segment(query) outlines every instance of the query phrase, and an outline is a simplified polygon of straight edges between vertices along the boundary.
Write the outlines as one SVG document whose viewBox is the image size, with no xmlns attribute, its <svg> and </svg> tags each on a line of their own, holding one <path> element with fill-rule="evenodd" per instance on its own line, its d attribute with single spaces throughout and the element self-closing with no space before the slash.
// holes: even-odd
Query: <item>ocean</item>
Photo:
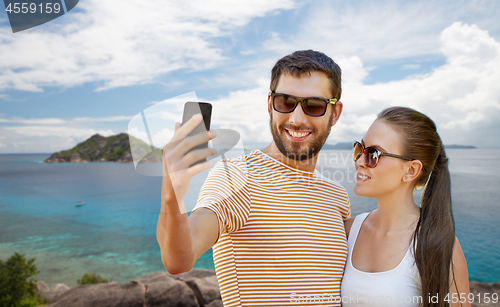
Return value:
<svg viewBox="0 0 500 307">
<path fill-rule="evenodd" d="M 161 177 L 150 177 L 141 175 L 136 172 L 132 163 L 69 163 L 47 164 L 41 162 L 50 154 L 0 154 L 0 259 L 6 260 L 16 251 L 30 258 L 36 258 L 35 264 L 41 272 L 34 277 L 49 284 L 62 283 L 72 287 L 83 274 L 95 272 L 108 279 L 122 283 L 147 273 L 164 270 L 155 233 L 160 204 Z M 452 182 L 452 197 L 456 231 L 467 260 L 470 280 L 482 282 L 500 282 L 500 212 L 499 199 L 500 163 L 493 163 L 495 153 L 500 154 L 499 149 L 448 149 Z M 326 150 L 321 152 L 317 168 L 324 175 L 341 183 L 349 193 L 353 216 L 376 208 L 376 200 L 354 195 L 354 167 L 349 150 Z M 194 205 L 199 191 L 207 173 L 194 177 L 185 201 L 189 211 Z M 214 269 L 211 249 L 194 264 L 196 268 Z M 416 202 L 420 199 L 421 191 L 415 191 Z M 77 201 L 85 202 L 84 206 L 74 206 Z"/>
</svg>

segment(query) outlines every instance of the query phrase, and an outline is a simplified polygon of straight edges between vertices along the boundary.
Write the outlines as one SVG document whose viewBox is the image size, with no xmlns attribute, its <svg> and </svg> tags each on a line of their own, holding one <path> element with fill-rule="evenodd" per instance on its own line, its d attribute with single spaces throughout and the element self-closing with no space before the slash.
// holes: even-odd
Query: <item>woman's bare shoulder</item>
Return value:
<svg viewBox="0 0 500 307">
<path fill-rule="evenodd" d="M 344 223 L 346 235 L 348 238 L 350 230 L 353 222 L 355 218 L 356 217 L 351 217 L 349 218 L 345 220 L 344 219 Z"/>
</svg>

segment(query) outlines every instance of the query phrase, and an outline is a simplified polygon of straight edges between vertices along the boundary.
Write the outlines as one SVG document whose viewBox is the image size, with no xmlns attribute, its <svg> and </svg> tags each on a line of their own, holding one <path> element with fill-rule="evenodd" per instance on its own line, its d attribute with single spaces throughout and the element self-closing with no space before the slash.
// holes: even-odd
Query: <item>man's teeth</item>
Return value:
<svg viewBox="0 0 500 307">
<path fill-rule="evenodd" d="M 298 133 L 300 132 L 287 131 L 289 132 L 291 136 L 298 138 L 304 137 L 305 136 L 309 134 L 309 132 L 304 132 Z"/>
</svg>

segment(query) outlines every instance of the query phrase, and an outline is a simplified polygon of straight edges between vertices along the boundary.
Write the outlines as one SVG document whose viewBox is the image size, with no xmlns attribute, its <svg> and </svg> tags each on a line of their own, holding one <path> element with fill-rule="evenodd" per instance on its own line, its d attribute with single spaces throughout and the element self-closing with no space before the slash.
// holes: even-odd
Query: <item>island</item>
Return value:
<svg viewBox="0 0 500 307">
<path fill-rule="evenodd" d="M 132 142 L 135 157 L 141 157 L 141 162 L 161 162 L 161 150 L 151 146 L 143 141 L 125 133 L 105 137 L 98 134 L 93 135 L 88 139 L 78 144 L 73 148 L 54 153 L 43 162 L 49 163 L 70 162 L 76 163 L 81 162 L 133 162 L 130 142 Z"/>
<path fill-rule="evenodd" d="M 340 142 L 334 145 L 326 143 L 323 145 L 322 149 L 325 150 L 352 150 L 354 142 Z"/>
<path fill-rule="evenodd" d="M 477 147 L 470 145 L 462 145 L 452 144 L 450 145 L 444 145 L 445 149 L 476 149 Z"/>
</svg>

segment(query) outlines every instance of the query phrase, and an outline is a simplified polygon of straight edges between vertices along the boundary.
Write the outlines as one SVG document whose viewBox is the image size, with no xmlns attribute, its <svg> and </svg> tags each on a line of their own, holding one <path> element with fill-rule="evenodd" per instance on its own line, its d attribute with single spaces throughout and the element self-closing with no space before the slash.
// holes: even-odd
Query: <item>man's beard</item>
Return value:
<svg viewBox="0 0 500 307">
<path fill-rule="evenodd" d="M 301 149 L 302 145 L 301 142 L 294 142 L 290 144 L 285 144 L 285 142 L 290 143 L 285 135 L 280 136 L 279 131 L 284 131 L 286 125 L 286 128 L 294 128 L 294 130 L 306 130 L 311 131 L 311 134 L 315 134 L 318 130 L 312 126 L 312 129 L 303 127 L 300 127 L 282 124 L 279 126 L 279 130 L 273 123 L 272 111 L 271 113 L 270 125 L 273 138 L 276 145 L 280 152 L 285 156 L 290 159 L 298 161 L 306 161 L 315 157 L 319 152 L 329 136 L 333 120 L 333 116 L 330 116 L 328 123 L 327 130 L 323 135 L 318 136 L 313 140 L 308 142 L 308 146 Z"/>
</svg>

